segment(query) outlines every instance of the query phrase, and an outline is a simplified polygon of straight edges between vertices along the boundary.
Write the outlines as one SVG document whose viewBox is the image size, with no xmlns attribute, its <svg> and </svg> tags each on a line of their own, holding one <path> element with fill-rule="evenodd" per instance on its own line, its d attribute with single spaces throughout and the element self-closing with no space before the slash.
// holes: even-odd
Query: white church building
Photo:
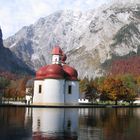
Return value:
<svg viewBox="0 0 140 140">
<path fill-rule="evenodd" d="M 79 87 L 78 74 L 76 70 L 65 63 L 66 58 L 67 58 L 59 46 L 57 46 L 53 48 L 52 53 L 52 64 L 41 67 L 36 73 L 36 76 L 34 82 L 33 104 L 34 105 L 64 105 L 69 104 L 71 105 L 78 104 L 79 92 Z"/>
</svg>

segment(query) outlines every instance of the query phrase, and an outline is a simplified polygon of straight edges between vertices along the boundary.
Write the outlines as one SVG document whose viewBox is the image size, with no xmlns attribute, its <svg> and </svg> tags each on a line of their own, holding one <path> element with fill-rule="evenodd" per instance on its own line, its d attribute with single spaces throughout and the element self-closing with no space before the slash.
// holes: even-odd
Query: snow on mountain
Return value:
<svg viewBox="0 0 140 140">
<path fill-rule="evenodd" d="M 113 59 L 114 56 L 123 56 L 128 55 L 133 52 L 137 54 L 140 48 L 140 2 L 136 0 L 132 0 L 130 1 L 126 0 L 125 2 L 120 1 L 118 2 L 114 1 L 109 5 L 105 5 L 95 10 L 90 10 L 85 12 L 77 11 L 66 10 L 62 11 L 58 11 L 44 18 L 40 18 L 35 24 L 29 26 L 24 27 L 18 32 L 15 35 L 8 38 L 4 41 L 4 46 L 8 47 L 16 56 L 22 60 L 31 68 L 37 70 L 41 66 L 50 63 L 51 59 L 51 51 L 53 47 L 57 44 L 61 46 L 64 51 L 68 56 L 67 63 L 75 67 L 78 71 L 80 77 L 88 76 L 89 77 L 93 77 L 102 75 L 106 73 L 106 71 L 103 66 L 107 61 Z"/>
</svg>

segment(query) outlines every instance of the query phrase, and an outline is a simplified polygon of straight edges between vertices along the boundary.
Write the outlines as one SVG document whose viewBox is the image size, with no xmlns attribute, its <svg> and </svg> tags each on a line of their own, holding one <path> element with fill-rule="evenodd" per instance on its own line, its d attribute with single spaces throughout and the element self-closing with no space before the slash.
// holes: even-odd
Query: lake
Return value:
<svg viewBox="0 0 140 140">
<path fill-rule="evenodd" d="M 0 140 L 134 140 L 140 140 L 140 108 L 79 108 L 81 109 L 75 108 L 35 108 L 13 107 L 0 107 Z"/>
</svg>

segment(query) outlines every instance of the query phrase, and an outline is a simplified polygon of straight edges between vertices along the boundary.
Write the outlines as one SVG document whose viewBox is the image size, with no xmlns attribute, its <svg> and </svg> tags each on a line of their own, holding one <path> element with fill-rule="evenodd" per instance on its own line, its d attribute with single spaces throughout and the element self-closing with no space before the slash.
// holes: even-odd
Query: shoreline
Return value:
<svg viewBox="0 0 140 140">
<path fill-rule="evenodd" d="M 0 104 L 0 107 L 21 107 L 36 108 L 139 108 L 140 106 L 140 105 L 101 105 L 87 104 L 72 105 L 35 105 L 21 104 Z"/>
</svg>

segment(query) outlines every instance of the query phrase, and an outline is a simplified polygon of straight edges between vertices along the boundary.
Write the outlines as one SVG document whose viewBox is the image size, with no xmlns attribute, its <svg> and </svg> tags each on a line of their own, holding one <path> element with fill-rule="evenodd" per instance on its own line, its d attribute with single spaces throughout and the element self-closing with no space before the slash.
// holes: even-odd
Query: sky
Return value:
<svg viewBox="0 0 140 140">
<path fill-rule="evenodd" d="M 110 0 L 0 0 L 0 25 L 2 29 L 3 33 L 3 37 L 4 39 L 14 34 L 24 26 L 27 26 L 34 23 L 35 22 L 40 18 L 43 17 L 45 17 L 54 12 L 59 10 L 63 10 L 68 9 L 85 11 L 87 10 L 96 8 L 103 4 L 107 3 Z"/>
</svg>

